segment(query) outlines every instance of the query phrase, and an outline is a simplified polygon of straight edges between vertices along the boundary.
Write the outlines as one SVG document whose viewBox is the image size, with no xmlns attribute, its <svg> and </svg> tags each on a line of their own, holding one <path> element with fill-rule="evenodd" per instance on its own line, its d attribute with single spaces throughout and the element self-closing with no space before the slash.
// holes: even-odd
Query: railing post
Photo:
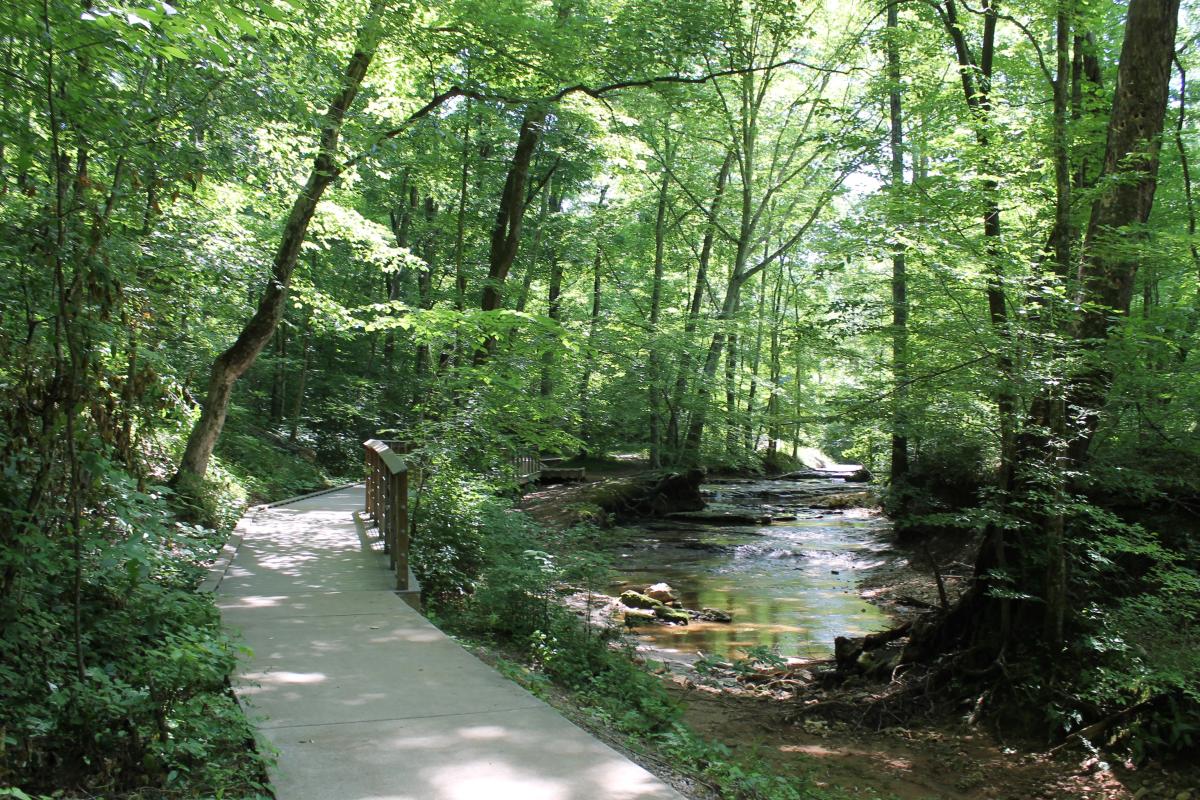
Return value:
<svg viewBox="0 0 1200 800">
<path fill-rule="evenodd" d="M 392 566 L 395 571 L 397 589 L 404 591 L 408 589 L 408 553 L 409 543 L 407 470 L 390 475 L 391 495 L 392 493 L 391 514 L 393 546 Z"/>
<path fill-rule="evenodd" d="M 388 556 L 389 569 L 394 569 L 396 558 L 393 529 L 395 522 L 395 514 L 393 505 L 395 501 L 394 475 L 386 472 L 381 481 L 383 488 L 383 498 L 381 519 L 379 528 L 384 547 L 384 551 Z"/>
<path fill-rule="evenodd" d="M 395 572 L 397 589 L 408 590 L 408 559 L 409 537 L 408 502 L 408 467 L 398 451 L 392 445 L 403 446 L 398 442 L 386 442 L 372 439 L 364 442 L 367 475 L 365 496 L 366 510 L 379 532 L 385 551 L 389 556 L 389 569 Z"/>
<path fill-rule="evenodd" d="M 364 463 L 365 485 L 365 495 L 364 514 L 370 516 L 372 508 L 373 472 L 372 456 L 373 452 L 370 447 L 364 444 Z"/>
</svg>

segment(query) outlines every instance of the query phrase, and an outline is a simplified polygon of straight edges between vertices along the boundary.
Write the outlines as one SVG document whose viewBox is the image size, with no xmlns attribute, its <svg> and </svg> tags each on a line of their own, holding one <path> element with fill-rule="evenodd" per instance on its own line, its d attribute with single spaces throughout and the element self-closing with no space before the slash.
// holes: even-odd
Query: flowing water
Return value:
<svg viewBox="0 0 1200 800">
<path fill-rule="evenodd" d="M 701 487 L 711 509 L 797 516 L 796 520 L 765 525 L 721 527 L 664 521 L 637 528 L 620 550 L 615 567 L 614 588 L 640 590 L 658 581 L 669 583 L 686 609 L 715 608 L 733 614 L 732 624 L 694 621 L 688 626 L 642 625 L 632 631 L 654 658 L 691 661 L 700 653 L 737 658 L 745 648 L 761 645 L 778 648 L 781 655 L 820 659 L 832 655 L 834 637 L 862 635 L 888 626 L 884 613 L 861 598 L 855 584 L 861 572 L 884 562 L 890 525 L 885 518 L 856 509 L 844 512 L 810 509 L 809 503 L 815 495 L 860 490 L 836 477 L 795 481 L 730 481 Z"/>
</svg>

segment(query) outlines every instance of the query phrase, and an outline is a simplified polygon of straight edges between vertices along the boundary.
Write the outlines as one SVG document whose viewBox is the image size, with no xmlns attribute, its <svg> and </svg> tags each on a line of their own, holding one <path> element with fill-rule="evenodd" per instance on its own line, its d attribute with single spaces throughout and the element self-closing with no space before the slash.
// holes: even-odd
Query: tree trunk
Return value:
<svg viewBox="0 0 1200 800">
<path fill-rule="evenodd" d="M 493 228 L 489 253 L 489 274 L 481 297 L 481 310 L 492 311 L 502 308 L 502 287 L 517 254 L 526 204 L 525 191 L 533 155 L 540 138 L 547 112 L 544 107 L 531 105 L 526 109 L 519 131 L 517 144 L 506 178 Z"/>
<path fill-rule="evenodd" d="M 717 228 L 717 218 L 733 161 L 733 154 L 731 150 L 726 155 L 717 176 L 715 191 L 707 213 L 703 239 L 697 266 L 696 279 L 684 328 L 684 348 L 682 352 L 674 389 L 672 408 L 682 410 L 687 392 L 687 382 L 691 368 L 693 341 L 699 318 L 708 277 L 708 270 L 714 245 Z M 672 415 L 668 439 L 674 458 L 678 458 L 681 445 L 679 438 L 679 411 Z"/>
<path fill-rule="evenodd" d="M 1016 454 L 1014 381 L 1012 360 L 1007 348 L 1009 336 L 1001 242 L 1001 221 L 997 179 L 989 177 L 980 182 L 984 200 L 983 231 L 988 264 L 986 294 L 991 328 L 1002 338 L 995 359 L 998 383 L 993 393 L 997 409 L 1000 449 L 999 467 L 996 478 L 1000 501 L 1003 506 L 1012 487 Z M 975 60 L 957 16 L 957 8 L 953 0 L 945 0 L 943 20 L 955 48 L 966 105 L 976 118 L 975 139 L 989 162 L 990 138 L 987 127 L 992 109 L 990 96 L 997 15 L 992 0 L 986 0 L 983 6 L 984 22 L 979 62 Z M 1002 523 L 992 521 L 986 528 L 984 548 L 991 552 L 989 566 L 1006 573 L 1008 544 Z M 1011 627 L 1011 603 L 1003 598 L 1000 602 L 1000 640 L 1007 640 Z M 994 168 L 986 171 L 993 175 L 998 173 Z"/>
<path fill-rule="evenodd" d="M 906 413 L 908 314 L 906 262 L 906 248 L 900 240 L 892 246 L 892 372 L 893 384 L 890 480 L 893 486 L 903 483 L 908 471 L 908 447 Z M 894 1 L 889 4 L 887 12 L 887 70 L 889 85 L 890 154 L 891 158 L 889 188 L 894 212 L 904 200 L 905 170 L 903 142 L 900 53 L 899 49 L 898 4 Z"/>
<path fill-rule="evenodd" d="M 311 308 L 306 315 L 301 342 L 301 367 L 294 396 L 294 402 L 291 412 L 291 419 L 289 435 L 289 441 L 293 442 L 297 441 L 300 422 L 303 411 L 307 379 L 310 362 L 310 342 L 312 326 L 312 313 Z"/>
<path fill-rule="evenodd" d="M 434 227 L 438 210 L 437 205 L 432 196 L 426 196 L 423 204 L 425 227 L 421 239 L 421 257 L 425 263 L 417 275 L 418 307 L 425 312 L 433 308 L 433 277 L 435 269 L 435 258 L 434 245 L 436 238 Z M 413 403 L 417 405 L 424 396 L 431 366 L 430 346 L 426 343 L 420 343 L 416 349 L 414 367 L 414 384 Z"/>
<path fill-rule="evenodd" d="M 749 373 L 750 380 L 744 416 L 745 435 L 744 442 L 745 449 L 750 452 L 754 452 L 757 448 L 757 438 L 754 422 L 755 401 L 759 382 L 758 376 L 761 363 L 762 346 L 765 329 L 765 324 L 767 289 L 766 273 L 763 272 L 759 280 L 759 298 L 758 302 L 755 341 L 751 357 L 751 363 Z"/>
<path fill-rule="evenodd" d="M 550 247 L 549 260 L 549 279 L 547 301 L 547 315 L 557 325 L 561 325 L 561 297 L 563 269 L 557 246 L 553 242 Z M 554 389 L 554 371 L 556 364 L 557 342 L 551 342 L 543 353 L 541 378 L 539 392 L 541 397 L 548 398 L 552 396 Z M 551 210 L 556 214 L 562 211 L 562 197 L 558 196 L 550 199 Z"/>
<path fill-rule="evenodd" d="M 601 243 L 597 240 L 593 262 L 593 279 L 591 308 L 588 323 L 587 343 L 585 353 L 584 367 L 580 382 L 580 425 L 579 438 L 586 443 L 589 439 L 588 427 L 590 419 L 590 387 L 595 358 L 596 335 L 601 311 L 602 289 L 601 279 L 602 251 Z M 608 187 L 602 187 L 596 210 L 597 216 L 603 207 Z"/>
<path fill-rule="evenodd" d="M 1136 249 L 1127 242 L 1140 235 L 1135 228 L 1148 220 L 1154 200 L 1179 10 L 1179 0 L 1130 0 L 1101 177 L 1121 179 L 1106 181 L 1106 188 L 1094 201 L 1083 247 L 1083 256 L 1078 270 L 1079 304 L 1083 310 L 1074 337 L 1087 350 L 1099 350 L 1106 342 L 1119 317 L 1128 315 L 1138 264 Z M 1107 367 L 1096 366 L 1075 376 L 1068 388 L 1068 421 L 1073 435 L 1068 454 L 1075 465 L 1083 466 L 1095 433 L 1111 374 Z"/>
<path fill-rule="evenodd" d="M 1099 350 L 1106 342 L 1119 317 L 1128 314 L 1137 265 L 1136 248 L 1110 246 L 1128 226 L 1140 227 L 1149 217 L 1156 187 L 1159 143 L 1163 130 L 1180 0 L 1131 0 L 1100 181 L 1107 189 L 1095 199 L 1078 273 L 1079 289 L 1075 302 L 1082 311 L 1073 336 L 1083 349 Z M 996 644 L 991 623 L 998 613 L 1003 627 L 1006 602 L 987 595 L 989 569 L 1002 568 L 1003 549 L 984 547 L 976 564 L 976 582 L 949 615 L 913 640 L 913 657 L 940 651 L 970 639 L 993 646 L 979 651 L 992 658 Z M 1060 471 L 1084 469 L 1110 373 L 1104 366 L 1094 366 L 1070 378 L 1063 390 L 1066 401 L 1049 397 L 1046 413 L 1050 428 L 1064 431 L 1070 439 L 1065 455 L 1056 466 Z M 1065 600 L 1051 594 L 1051 608 L 1043 612 L 1042 641 L 1053 646 L 1060 642 L 1064 625 L 1057 613 L 1066 610 Z M 1052 564 L 1041 585 L 1017 585 L 1020 590 L 1064 592 L 1057 564 Z M 1043 530 L 1052 548 L 1059 549 L 1064 535 L 1058 516 L 1051 514 Z M 1013 567 L 1029 581 L 1029 566 L 1037 558 L 1015 549 L 1021 560 Z"/>
<path fill-rule="evenodd" d="M 1047 426 L 1050 446 L 1044 449 L 1053 500 L 1047 513 L 1044 528 L 1047 563 L 1043 594 L 1046 606 L 1043 624 L 1043 637 L 1047 644 L 1056 647 L 1061 646 L 1066 616 L 1067 588 L 1064 505 L 1066 465 L 1063 449 L 1065 442 L 1065 411 L 1063 397 L 1053 390 L 1048 402 Z M 1070 84 L 1070 15 L 1065 0 L 1060 0 L 1056 20 L 1056 74 L 1054 86 L 1053 144 L 1056 194 L 1055 221 L 1052 237 L 1055 276 L 1061 281 L 1067 275 L 1071 261 L 1071 175 L 1067 127 Z"/>
<path fill-rule="evenodd" d="M 418 203 L 417 187 L 410 179 L 410 173 L 406 170 L 402 178 L 400 193 L 401 202 L 399 213 L 394 209 L 389 212 L 390 225 L 398 248 L 408 249 L 412 218 Z M 387 277 L 387 298 L 390 303 L 396 303 L 404 298 L 404 290 L 408 280 L 409 267 L 405 265 Z M 385 335 L 383 350 L 385 369 L 390 362 L 395 348 L 396 332 L 395 328 L 388 328 Z M 393 308 L 389 313 L 395 313 Z"/>
<path fill-rule="evenodd" d="M 286 369 L 287 347 L 287 326 L 281 323 L 277 328 L 274 336 L 275 344 L 275 362 L 273 374 L 269 419 L 272 424 L 277 424 L 282 421 L 286 402 Z"/>
<path fill-rule="evenodd" d="M 651 467 L 656 469 L 662 466 L 662 438 L 663 396 L 661 374 L 663 365 L 658 338 L 664 273 L 665 227 L 670 152 L 668 144 L 667 160 L 660 177 L 660 184 L 656 208 L 654 236 L 655 242 L 653 278 L 648 336 L 649 343 L 648 386 L 650 417 L 649 423 L 650 455 Z"/>
<path fill-rule="evenodd" d="M 296 198 L 288 215 L 272 265 L 272 273 L 254 314 L 246 324 L 234 344 L 220 355 L 212 365 L 203 409 L 189 436 L 181 462 L 171 483 L 178 484 L 186 478 L 203 479 L 225 421 L 234 386 L 270 340 L 282 316 L 287 289 L 310 222 L 323 193 L 340 172 L 337 159 L 341 129 L 347 112 L 358 92 L 381 38 L 381 19 L 388 0 L 373 0 L 358 33 L 355 49 L 349 61 L 338 92 L 325 115 L 313 166 L 305 185 Z"/>
<path fill-rule="evenodd" d="M 470 166 L 471 98 L 465 100 L 464 113 L 463 143 L 462 148 L 459 193 L 457 208 L 456 234 L 454 252 L 455 284 L 455 308 L 460 312 L 465 310 L 465 300 L 467 289 L 467 282 L 463 264 L 464 259 L 466 212 Z M 469 64 L 467 70 L 467 79 L 471 78 Z"/>
<path fill-rule="evenodd" d="M 552 191 L 552 185 L 548 184 L 545 192 L 542 196 L 536 221 L 533 242 L 528 249 L 529 253 L 528 262 L 514 309 L 521 313 L 526 310 L 531 287 L 536 273 L 536 269 L 541 253 L 547 215 L 549 210 Z"/>
</svg>

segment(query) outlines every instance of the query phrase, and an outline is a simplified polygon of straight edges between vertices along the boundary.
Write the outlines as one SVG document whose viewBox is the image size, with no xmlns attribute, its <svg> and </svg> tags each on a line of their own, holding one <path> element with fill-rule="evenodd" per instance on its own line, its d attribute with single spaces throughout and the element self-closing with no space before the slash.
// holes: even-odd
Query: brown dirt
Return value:
<svg viewBox="0 0 1200 800">
<path fill-rule="evenodd" d="M 853 728 L 850 724 L 813 719 L 792 722 L 793 707 L 781 701 L 720 694 L 699 687 L 675 684 L 674 694 L 685 704 L 685 721 L 700 735 L 723 742 L 741 752 L 753 752 L 784 773 L 806 773 L 819 785 L 842 789 L 857 797 L 907 800 L 1172 800 L 1198 783 L 1196 768 L 1163 770 L 1159 764 L 1132 770 L 1128 765 L 1108 764 L 1080 749 L 1054 753 L 999 742 L 988 733 L 962 725 L 896 727 L 877 732 Z"/>
<path fill-rule="evenodd" d="M 605 480 L 633 475 L 646 470 L 646 463 L 633 457 L 614 460 L 586 459 L 573 459 L 563 463 L 563 467 L 584 467 L 587 480 L 579 483 L 544 485 L 536 485 L 521 498 L 518 507 L 543 525 L 560 528 L 565 528 L 583 521 L 587 521 L 590 511 L 580 506 L 586 503 L 589 490 L 597 484 Z"/>
</svg>

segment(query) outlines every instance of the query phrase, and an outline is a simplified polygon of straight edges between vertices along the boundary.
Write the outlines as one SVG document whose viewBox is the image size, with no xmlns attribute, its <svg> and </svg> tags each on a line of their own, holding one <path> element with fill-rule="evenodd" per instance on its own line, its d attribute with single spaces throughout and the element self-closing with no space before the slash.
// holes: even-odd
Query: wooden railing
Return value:
<svg viewBox="0 0 1200 800">
<path fill-rule="evenodd" d="M 389 556 L 389 567 L 395 571 L 398 590 L 408 590 L 409 558 L 408 467 L 400 452 L 402 447 L 400 442 L 369 439 L 364 444 L 366 479 L 366 492 L 365 513 L 378 529 L 386 552 Z"/>
<path fill-rule="evenodd" d="M 539 458 L 535 455 L 523 455 L 513 457 L 510 462 L 514 470 L 516 478 L 519 484 L 523 484 L 536 481 L 542 469 L 542 464 Z"/>
</svg>

